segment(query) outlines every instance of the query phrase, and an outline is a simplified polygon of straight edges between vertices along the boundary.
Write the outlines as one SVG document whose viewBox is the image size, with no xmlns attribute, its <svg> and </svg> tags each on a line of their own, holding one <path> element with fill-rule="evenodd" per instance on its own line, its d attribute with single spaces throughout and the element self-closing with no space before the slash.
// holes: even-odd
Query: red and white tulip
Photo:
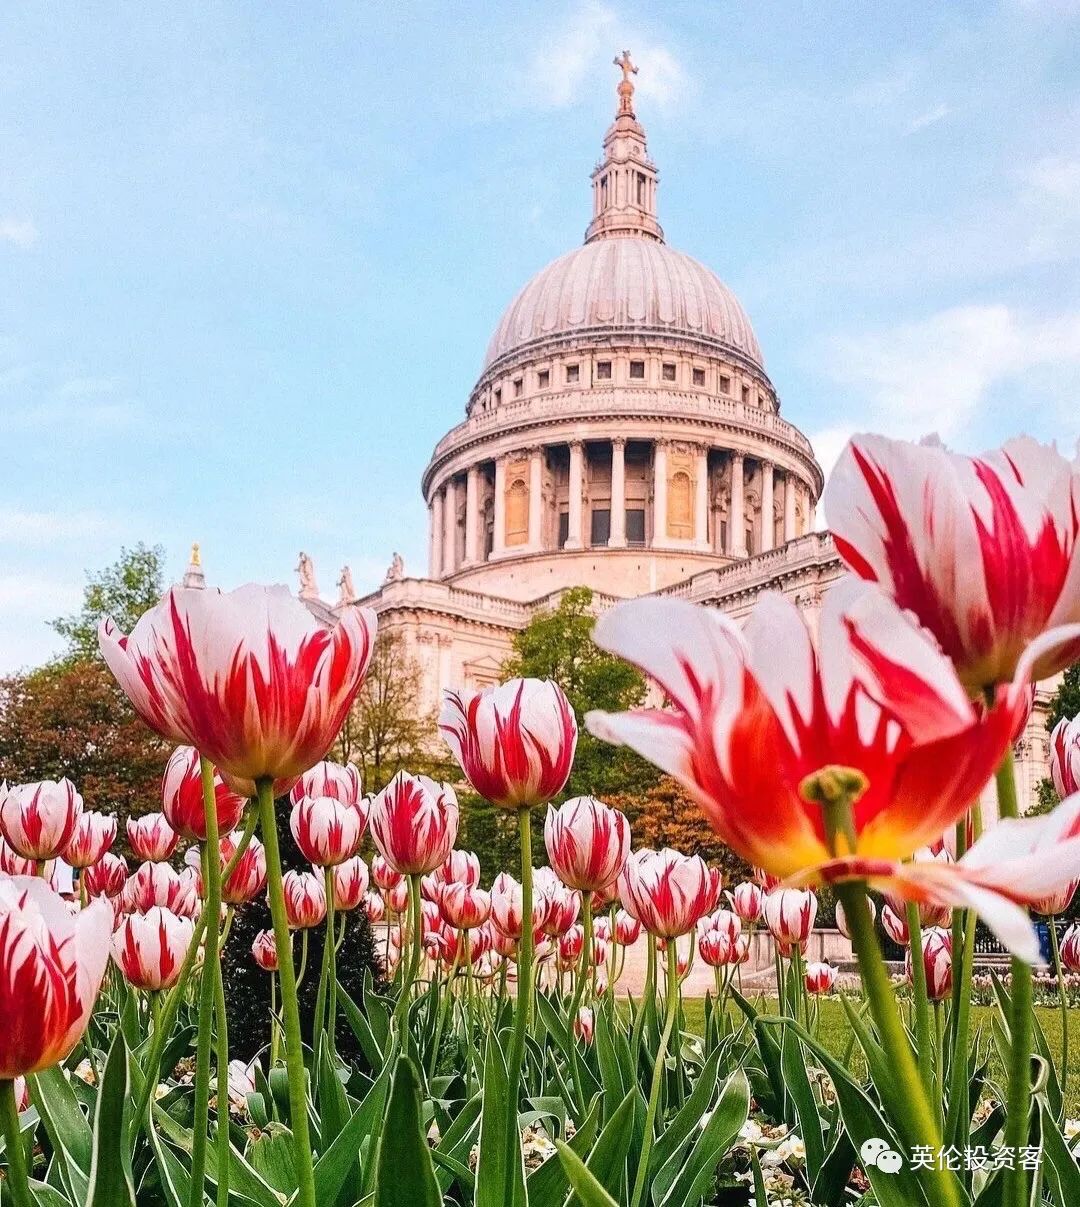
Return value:
<svg viewBox="0 0 1080 1207">
<path fill-rule="evenodd" d="M 222 901 L 229 905 L 240 905 L 252 901 L 263 892 L 267 881 L 267 866 L 265 848 L 259 840 L 252 836 L 232 873 L 222 881 L 221 889 Z M 241 832 L 235 831 L 223 836 L 220 842 L 220 858 L 223 873 L 239 847 L 242 837 Z"/>
<path fill-rule="evenodd" d="M 487 921 L 491 913 L 491 898 L 488 892 L 461 882 L 454 882 L 442 885 L 440 900 L 440 905 L 443 917 L 450 926 L 459 929 L 472 929 L 480 927 Z"/>
<path fill-rule="evenodd" d="M 571 888 L 591 892 L 605 889 L 616 882 L 630 850 L 630 825 L 625 815 L 591 796 L 571 798 L 557 808 L 549 806 L 545 822 L 545 844 L 551 866 L 562 882 Z"/>
<path fill-rule="evenodd" d="M 495 805 L 511 809 L 528 808 L 550 801 L 563 789 L 571 770 L 578 736 L 574 712 L 561 688 L 549 680 L 513 679 L 501 685 L 477 692 L 445 690 L 438 727 L 474 790 Z"/>
<path fill-rule="evenodd" d="M 879 589 L 850 578 L 829 589 L 815 643 L 796 604 L 776 594 L 763 597 L 742 632 L 722 613 L 673 600 L 639 599 L 606 612 L 596 626 L 598 644 L 632 659 L 657 680 L 678 708 L 616 714 L 590 714 L 588 724 L 597 735 L 630 745 L 689 787 L 726 843 L 745 858 L 773 874 L 812 883 L 857 879 L 906 899 L 928 900 L 905 858 L 937 838 L 965 814 L 1000 761 L 1028 707 L 1030 674 L 1040 650 L 1028 650 L 1011 687 L 999 689 L 991 707 L 975 706 L 949 663 L 925 631 L 915 628 Z M 829 846 L 820 805 L 806 800 L 800 786 L 827 766 L 852 767 L 866 782 L 852 809 L 854 851 Z M 968 877 L 972 861 L 968 858 L 947 872 L 953 883 Z M 993 893 L 984 893 L 977 907 L 992 927 Z M 965 894 L 957 888 L 953 902 L 939 892 L 934 904 L 958 904 Z"/>
<path fill-rule="evenodd" d="M 1060 719 L 1053 729 L 1051 736 L 1050 763 L 1051 777 L 1056 792 L 1061 799 L 1080 791 L 1080 715 L 1069 720 L 1065 718 Z"/>
<path fill-rule="evenodd" d="M 445 862 L 456 838 L 458 827 L 458 807 L 455 793 L 449 784 L 440 784 L 426 776 L 414 776 L 402 771 L 397 774 L 372 802 L 370 820 L 372 839 L 384 859 L 403 875 L 422 875 L 433 871 Z"/>
<path fill-rule="evenodd" d="M 89 898 L 99 897 L 116 898 L 122 894 L 128 879 L 129 871 L 125 858 L 110 851 L 101 856 L 97 862 L 86 868 L 83 874 L 83 884 Z"/>
<path fill-rule="evenodd" d="M 371 656 L 376 623 L 372 611 L 349 606 L 327 626 L 283 586 L 265 587 L 249 584 L 231 592 L 175 587 L 124 636 L 110 619 L 102 623 L 98 636 L 104 658 L 141 718 L 157 732 L 177 743 L 194 746 L 217 767 L 232 788 L 246 797 L 255 795 L 257 781 L 273 781 L 276 796 L 288 790 L 300 776 L 320 761 L 331 746 L 362 683 Z"/>
<path fill-rule="evenodd" d="M 104 854 L 110 850 L 117 835 L 117 822 L 115 816 L 107 816 L 91 810 L 84 810 L 79 816 L 72 834 L 62 854 L 63 859 L 74 869 L 85 869 L 98 862 Z"/>
<path fill-rule="evenodd" d="M 290 819 L 290 827 L 294 840 L 305 859 L 319 867 L 335 866 L 354 856 L 359 848 L 364 826 L 357 808 L 331 797 L 303 797 L 294 804 Z"/>
<path fill-rule="evenodd" d="M 148 862 L 164 862 L 170 859 L 175 852 L 179 841 L 179 835 L 169 823 L 162 812 L 154 812 L 126 820 L 126 831 L 128 842 L 136 858 Z"/>
<path fill-rule="evenodd" d="M 496 928 L 509 939 L 516 940 L 521 938 L 523 926 L 523 904 L 521 883 L 508 873 L 502 872 L 495 878 L 490 892 L 491 900 L 491 919 Z M 532 910 L 532 923 L 534 932 L 539 930 L 544 922 L 547 904 L 538 894 L 534 898 Z"/>
<path fill-rule="evenodd" d="M 166 863 L 144 862 L 125 883 L 121 896 L 121 905 L 124 912 L 147 913 L 155 907 L 160 907 L 180 916 L 194 918 L 199 912 L 199 897 L 196 877 L 192 869 L 186 868 L 179 873 Z"/>
<path fill-rule="evenodd" d="M 49 780 L 10 787 L 0 798 L 0 832 L 15 853 L 26 859 L 40 861 L 52 859 L 60 855 L 71 839 L 83 808 L 83 799 L 69 779 Z"/>
<path fill-rule="evenodd" d="M 901 946 L 905 946 L 910 942 L 910 938 L 905 911 L 897 912 L 886 902 L 882 907 L 881 918 L 882 927 L 893 942 Z M 838 907 L 838 922 L 839 920 L 839 905 Z"/>
<path fill-rule="evenodd" d="M 658 937 L 671 938 L 689 933 L 694 929 L 699 919 L 715 907 L 717 892 L 717 879 L 699 856 L 687 856 L 668 848 L 659 851 L 647 850 L 632 852 L 627 860 L 620 878 L 620 894 L 628 909 L 650 933 Z"/>
<path fill-rule="evenodd" d="M 814 927 L 818 906 L 817 896 L 812 890 L 776 889 L 766 897 L 764 915 L 766 925 L 777 942 L 788 947 L 797 946 L 801 948 L 809 939 Z"/>
<path fill-rule="evenodd" d="M 760 886 L 751 881 L 743 881 L 732 890 L 728 894 L 732 909 L 740 918 L 743 922 L 755 923 L 761 919 L 764 911 L 765 893 Z"/>
<path fill-rule="evenodd" d="M 292 790 L 290 799 L 293 806 L 305 797 L 329 797 L 357 809 L 366 825 L 367 809 L 360 773 L 353 763 L 341 764 L 330 761 L 322 761 L 305 771 Z"/>
<path fill-rule="evenodd" d="M 194 933 L 194 925 L 190 917 L 183 917 L 156 906 L 141 914 L 129 914 L 122 918 L 112 940 L 112 958 L 126 979 L 134 988 L 147 991 L 167 990 L 177 982 Z"/>
<path fill-rule="evenodd" d="M 922 950 L 928 996 L 931 1001 L 939 1001 L 948 997 L 952 991 L 952 936 L 949 930 L 942 928 L 930 928 L 922 935 Z M 906 958 L 906 969 L 909 982 L 912 978 L 912 954 L 909 948 Z"/>
<path fill-rule="evenodd" d="M 844 937 L 851 941 L 852 937 L 842 902 L 837 900 L 835 906 L 835 919 L 837 928 Z M 866 901 L 872 923 L 876 919 L 877 909 L 875 902 L 868 897 Z M 899 914 L 904 914 L 902 903 L 899 908 Z M 897 911 L 892 910 L 893 915 L 897 917 Z M 906 937 L 906 924 L 904 931 Z M 904 942 L 908 941 L 905 936 Z"/>
<path fill-rule="evenodd" d="M 372 859 L 370 865 L 371 878 L 378 889 L 385 892 L 391 889 L 402 881 L 403 877 L 381 854 L 376 854 Z"/>
<path fill-rule="evenodd" d="M 179 746 L 173 753 L 167 763 L 162 784 L 162 810 L 167 821 L 180 836 L 188 840 L 203 843 L 207 841 L 206 820 L 202 783 L 201 762 L 198 751 L 190 746 Z M 245 797 L 231 790 L 215 768 L 213 779 L 218 833 L 223 834 L 233 830 L 239 823 L 247 803 Z"/>
<path fill-rule="evenodd" d="M 361 857 L 357 855 L 334 867 L 332 873 L 332 892 L 335 911 L 350 911 L 357 908 L 362 904 L 369 887 L 369 874 L 367 865 Z"/>
<path fill-rule="evenodd" d="M 1073 923 L 1062 937 L 1059 951 L 1061 959 L 1065 969 L 1074 973 L 1080 973 L 1080 923 Z"/>
<path fill-rule="evenodd" d="M 861 434 L 849 442 L 832 473 L 823 501 L 839 555 L 858 576 L 877 583 L 932 633 L 971 693 L 1012 680 L 1033 641 L 1039 643 L 1033 678 L 1046 678 L 1080 658 L 1080 470 L 1051 447 L 1022 436 L 1007 442 L 1003 448 L 973 458 L 941 448 Z"/>
<path fill-rule="evenodd" d="M 308 929 L 320 925 L 325 918 L 327 905 L 324 887 L 319 877 L 310 872 L 289 871 L 283 876 L 284 898 L 288 924 L 291 929 Z"/>
<path fill-rule="evenodd" d="M 838 969 L 825 962 L 812 962 L 807 965 L 805 975 L 805 986 L 808 993 L 816 995 L 831 993 L 835 987 L 838 976 Z"/>
<path fill-rule="evenodd" d="M 262 930 L 257 933 L 253 941 L 251 951 L 256 964 L 262 969 L 269 972 L 277 972 L 279 965 L 275 936 L 273 930 Z"/>
<path fill-rule="evenodd" d="M 0 880 L 0 1049 L 0 1080 L 9 1080 L 46 1069 L 66 1059 L 86 1030 L 108 961 L 113 914 L 106 902 L 96 901 L 73 916 L 66 903 L 39 878 L 18 877 Z"/>
</svg>

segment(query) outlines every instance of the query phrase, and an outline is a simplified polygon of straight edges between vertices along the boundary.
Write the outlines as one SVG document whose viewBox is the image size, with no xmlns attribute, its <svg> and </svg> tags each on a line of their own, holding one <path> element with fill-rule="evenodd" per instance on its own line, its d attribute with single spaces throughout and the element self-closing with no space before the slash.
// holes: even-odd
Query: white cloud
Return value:
<svg viewBox="0 0 1080 1207">
<path fill-rule="evenodd" d="M 833 341 L 829 359 L 831 375 L 863 396 L 869 404 L 859 424 L 890 435 L 913 438 L 933 429 L 946 439 L 967 427 L 994 387 L 1049 368 L 1074 371 L 1080 364 L 1080 311 L 1036 317 L 1003 305 L 970 305 L 946 309 L 929 317 L 878 331 L 843 335 Z"/>
<path fill-rule="evenodd" d="M 1058 156 L 1047 156 L 1030 165 L 1021 173 L 1021 177 L 1036 194 L 1041 194 L 1052 199 L 1072 204 L 1080 203 L 1080 160 L 1066 158 Z"/>
<path fill-rule="evenodd" d="M 908 135 L 919 132 L 944 120 L 951 111 L 949 106 L 944 103 L 940 103 L 916 117 L 909 124 L 907 130 Z"/>
<path fill-rule="evenodd" d="M 12 243 L 23 248 L 28 248 L 37 242 L 39 234 L 35 224 L 30 220 L 7 217 L 9 218 L 0 218 L 0 241 Z"/>
<path fill-rule="evenodd" d="M 113 526 L 106 517 L 96 512 L 76 512 L 70 513 L 26 510 L 11 508 L 0 508 L 0 545 L 23 545 L 37 547 L 46 544 L 84 539 L 106 533 Z"/>
<path fill-rule="evenodd" d="M 611 7 L 590 0 L 568 21 L 561 21 L 558 32 L 534 53 L 529 69 L 530 89 L 533 103 L 541 107 L 562 108 L 577 102 L 586 92 L 595 89 L 595 80 L 618 80 L 610 60 L 625 47 L 630 50 L 633 61 L 641 69 L 633 79 L 638 95 L 661 108 L 671 107 L 685 94 L 689 85 L 686 71 L 674 53 L 643 28 L 627 22 Z"/>
</svg>

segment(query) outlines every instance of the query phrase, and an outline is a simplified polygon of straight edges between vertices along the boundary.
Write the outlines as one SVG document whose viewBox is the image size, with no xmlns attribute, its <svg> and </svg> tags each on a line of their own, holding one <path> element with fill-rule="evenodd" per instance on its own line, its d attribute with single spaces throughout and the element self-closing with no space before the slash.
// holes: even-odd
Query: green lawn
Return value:
<svg viewBox="0 0 1080 1207">
<path fill-rule="evenodd" d="M 846 1051 L 850 1033 L 841 1003 L 837 999 L 825 998 L 820 1003 L 819 1026 L 821 1044 L 839 1057 Z M 1066 1113 L 1069 1118 L 1080 1118 L 1080 1009 L 1070 1011 L 1069 1044 L 1069 1064 L 1066 1089 Z M 1059 1009 L 1047 1007 L 1036 1007 L 1035 1012 L 1056 1061 L 1060 1076 L 1062 1040 L 1062 1021 Z M 982 1052 L 991 1043 L 990 1024 L 993 1008 L 986 1006 L 972 1006 L 972 1042 L 979 1042 Z M 684 1007 L 688 1025 L 698 1033 L 702 1032 L 704 1023 L 704 999 L 686 999 Z M 995 1054 L 991 1058 L 991 1077 L 999 1077 L 1002 1073 Z M 765 1010 L 777 1011 L 777 1003 L 774 999 L 765 1003 Z M 733 1005 L 730 1011 L 741 1021 L 742 1016 Z"/>
</svg>

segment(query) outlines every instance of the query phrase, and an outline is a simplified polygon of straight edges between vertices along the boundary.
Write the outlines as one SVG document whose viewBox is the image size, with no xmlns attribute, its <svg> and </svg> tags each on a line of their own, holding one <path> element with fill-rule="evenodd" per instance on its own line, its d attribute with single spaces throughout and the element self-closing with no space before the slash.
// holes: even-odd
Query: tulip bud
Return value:
<svg viewBox="0 0 1080 1207">
<path fill-rule="evenodd" d="M 952 993 L 952 949 L 951 932 L 943 928 L 932 928 L 925 931 L 922 936 L 922 953 L 927 985 L 928 998 L 933 1001 L 941 1001 Z M 912 957 L 909 949 L 906 959 L 906 968 L 908 979 L 912 981 Z"/>
<path fill-rule="evenodd" d="M 310 872 L 288 871 L 283 878 L 283 885 L 286 915 L 290 929 L 309 929 L 322 923 L 326 914 L 326 900 L 324 888 L 319 878 Z"/>
<path fill-rule="evenodd" d="M 778 943 L 791 947 L 796 945 L 801 946 L 807 942 L 813 929 L 818 905 L 816 894 L 812 890 L 776 889 L 766 897 L 764 915 L 767 927 Z"/>
<path fill-rule="evenodd" d="M 758 885 L 750 881 L 743 881 L 727 894 L 733 910 L 743 922 L 754 923 L 760 920 L 764 912 L 765 893 Z"/>
<path fill-rule="evenodd" d="M 263 930 L 258 932 L 252 944 L 252 955 L 257 965 L 264 970 L 270 972 L 277 972 L 279 965 L 274 932 L 270 930 Z"/>
<path fill-rule="evenodd" d="M 834 967 L 827 963 L 814 962 L 807 965 L 805 976 L 805 983 L 807 992 L 814 995 L 829 993 L 834 989 L 839 971 Z"/>
<path fill-rule="evenodd" d="M 369 882 L 368 867 L 360 856 L 354 856 L 333 869 L 332 878 L 334 908 L 338 911 L 350 911 L 361 905 L 368 890 Z"/>
<path fill-rule="evenodd" d="M 137 859 L 148 862 L 164 862 L 170 859 L 175 852 L 179 841 L 179 836 L 166 819 L 163 813 L 156 812 L 128 819 L 126 823 L 126 830 L 128 842 Z"/>
<path fill-rule="evenodd" d="M 96 863 L 86 868 L 83 875 L 83 884 L 89 898 L 101 897 L 116 898 L 120 896 L 128 879 L 128 866 L 124 858 L 110 851 L 105 853 Z"/>
<path fill-rule="evenodd" d="M 95 864 L 111 848 L 117 833 L 117 818 L 86 810 L 79 816 L 71 837 L 62 854 L 65 861 L 73 868 L 82 869 Z"/>
<path fill-rule="evenodd" d="M 158 991 L 171 988 L 179 978 L 184 959 L 192 942 L 194 925 L 190 917 L 182 917 L 157 905 L 143 913 L 128 914 L 121 921 L 112 939 L 112 957 L 127 981 L 137 990 Z"/>
<path fill-rule="evenodd" d="M 491 911 L 491 900 L 489 892 L 456 882 L 443 885 L 440 898 L 440 907 L 444 918 L 450 926 L 459 929 L 473 929 L 482 926 L 489 918 Z"/>
<path fill-rule="evenodd" d="M 455 794 L 449 784 L 439 784 L 428 777 L 399 772 L 372 803 L 370 821 L 372 838 L 381 855 L 398 871 L 405 875 L 422 875 L 432 871 L 446 860 L 457 834 L 458 824 L 458 808 Z"/>
<path fill-rule="evenodd" d="M 590 892 L 603 890 L 616 883 L 630 850 L 630 826 L 625 815 L 589 795 L 570 799 L 557 809 L 549 806 L 545 822 L 545 843 L 552 869 L 563 883 L 573 889 Z"/>
<path fill-rule="evenodd" d="M 167 764 L 162 783 L 162 811 L 170 826 L 183 838 L 201 843 L 207 842 L 206 818 L 199 751 L 190 746 L 180 746 L 174 751 Z M 218 833 L 222 834 L 234 829 L 239 823 L 247 803 L 246 798 L 232 791 L 215 768 L 213 778 Z"/>
<path fill-rule="evenodd" d="M 893 942 L 901 946 L 905 946 L 909 943 L 910 939 L 906 918 L 906 911 L 902 910 L 898 912 L 887 903 L 882 906 L 881 920 L 882 926 L 886 933 Z"/>
<path fill-rule="evenodd" d="M 53 859 L 61 853 L 70 840 L 83 809 L 82 797 L 67 778 L 56 781 L 49 780 L 10 787 L 0 800 L 0 831 L 12 849 L 23 858 L 38 861 Z"/>
<path fill-rule="evenodd" d="M 359 847 L 363 829 L 359 812 L 353 807 L 330 797 L 303 797 L 294 805 L 290 819 L 290 827 L 295 841 L 304 858 L 316 866 L 335 866 L 352 857 Z"/>
<path fill-rule="evenodd" d="M 852 938 L 847 922 L 846 915 L 842 903 L 838 900 L 835 905 L 835 915 L 836 925 L 841 934 L 850 941 Z M 871 923 L 876 919 L 877 913 L 876 906 L 873 900 L 867 897 L 866 903 L 870 913 Z"/>
</svg>

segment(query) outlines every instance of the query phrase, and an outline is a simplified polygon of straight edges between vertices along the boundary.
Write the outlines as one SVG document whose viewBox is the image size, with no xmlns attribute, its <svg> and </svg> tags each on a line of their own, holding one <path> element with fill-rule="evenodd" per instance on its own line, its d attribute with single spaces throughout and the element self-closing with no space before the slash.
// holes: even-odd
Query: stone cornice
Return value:
<svg viewBox="0 0 1080 1207">
<path fill-rule="evenodd" d="M 487 364 L 470 392 L 470 400 L 476 397 L 489 382 L 518 368 L 524 369 L 536 362 L 571 352 L 586 354 L 612 352 L 622 349 L 662 349 L 669 352 L 686 351 L 729 363 L 766 385 L 770 393 L 775 394 L 775 389 L 761 365 L 752 357 L 723 339 L 689 330 L 643 324 L 639 325 L 581 327 L 551 335 L 539 336 L 522 343 Z"/>
<path fill-rule="evenodd" d="M 617 386 L 608 388 L 593 387 L 582 391 L 567 390 L 507 403 L 494 410 L 473 415 L 440 439 L 422 477 L 422 490 L 428 499 L 433 481 L 454 456 L 510 436 L 534 440 L 538 430 L 581 421 L 618 424 L 630 418 L 658 424 L 675 422 L 750 435 L 784 452 L 803 468 L 817 495 L 822 489 L 824 478 L 806 436 L 778 415 L 733 399 L 687 391 Z M 609 432 L 598 431 L 596 437 L 626 435 L 625 431 Z"/>
</svg>

